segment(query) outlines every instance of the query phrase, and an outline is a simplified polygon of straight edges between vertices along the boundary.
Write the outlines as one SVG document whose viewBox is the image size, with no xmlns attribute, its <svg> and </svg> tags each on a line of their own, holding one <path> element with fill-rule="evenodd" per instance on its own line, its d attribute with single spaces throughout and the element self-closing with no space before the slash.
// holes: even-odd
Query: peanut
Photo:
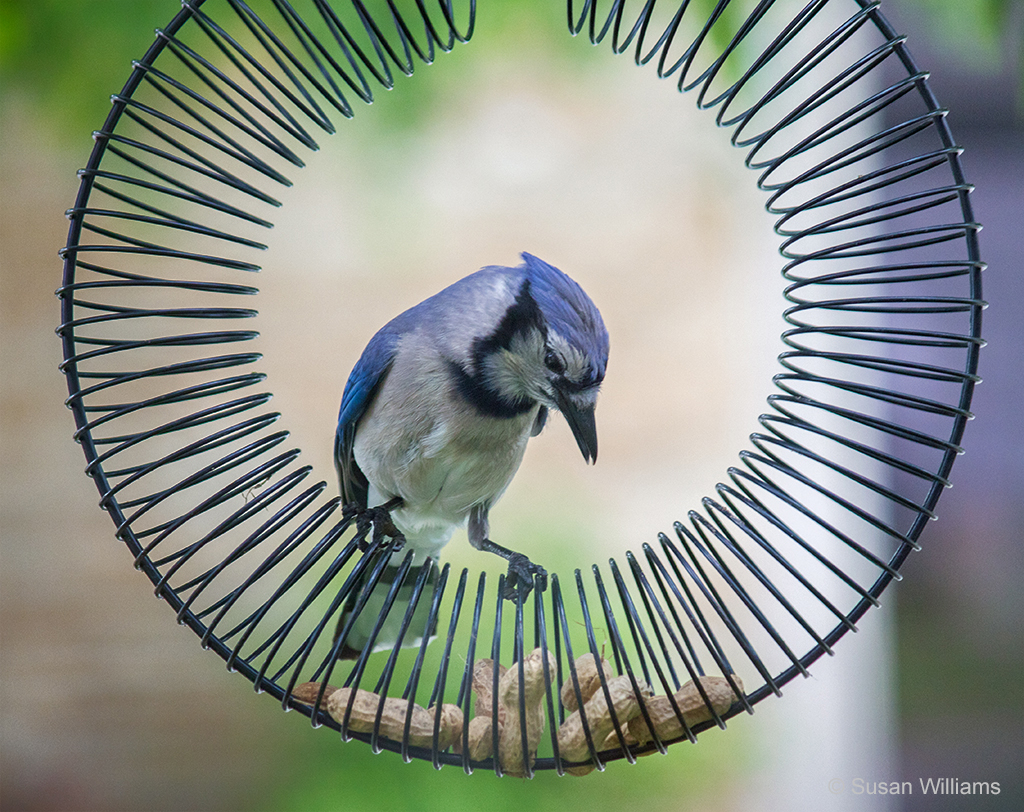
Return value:
<svg viewBox="0 0 1024 812">
<path fill-rule="evenodd" d="M 292 692 L 292 696 L 296 701 L 308 705 L 314 705 L 321 689 L 321 683 L 317 682 L 306 682 L 295 687 Z M 328 685 L 324 689 L 324 694 L 322 702 L 324 706 L 331 695 L 336 689 L 334 686 Z"/>
<path fill-rule="evenodd" d="M 528 766 L 533 765 L 545 724 L 544 699 L 546 694 L 544 674 L 544 659 L 542 650 L 537 647 L 523 662 L 523 681 L 522 698 L 525 708 L 526 752 L 523 748 L 522 719 L 520 712 L 519 666 L 514 665 L 506 671 L 499 685 L 499 706 L 504 708 L 504 718 L 499 720 L 499 762 L 504 772 L 516 776 L 525 776 Z M 549 651 L 548 656 L 549 672 L 553 673 L 555 666 L 554 656 Z"/>
<path fill-rule="evenodd" d="M 335 689 L 326 703 L 327 710 L 336 721 L 343 722 L 351 700 L 352 706 L 348 719 L 348 729 L 355 732 L 368 733 L 373 731 L 381 696 L 359 688 L 352 699 L 352 688 Z M 405 725 L 410 706 L 409 700 L 399 698 L 385 697 L 377 735 L 395 741 L 402 741 L 405 734 Z M 428 748 L 433 745 L 434 712 L 413 703 L 409 729 L 409 745 Z M 456 705 L 444 705 L 442 709 L 441 724 L 438 737 L 438 750 L 448 749 L 462 734 L 462 712 Z"/>
<path fill-rule="evenodd" d="M 585 704 L 600 687 L 600 678 L 594 654 L 588 652 L 577 658 L 575 664 L 582 699 Z M 560 694 L 562 705 L 567 711 L 572 712 L 578 709 L 577 697 L 573 684 L 571 673 L 563 683 Z M 606 681 L 612 678 L 611 668 L 607 660 L 601 657 L 601 669 Z"/>
<path fill-rule="evenodd" d="M 611 707 L 621 728 L 626 726 L 628 722 L 640 713 L 640 698 L 646 699 L 651 696 L 651 689 L 645 684 L 639 684 L 639 697 L 628 675 L 623 675 L 607 681 L 608 692 L 611 698 Z M 568 716 L 558 731 L 559 752 L 562 758 L 571 761 L 583 761 L 590 757 L 590 753 L 579 709 Z M 598 747 L 603 746 L 610 734 L 617 741 L 611 714 L 603 689 L 598 689 L 582 708 L 593 740 Z M 567 769 L 572 775 L 582 775 L 594 770 L 593 765 Z"/>
<path fill-rule="evenodd" d="M 438 750 L 444 750 L 450 747 L 454 748 L 457 744 L 461 745 L 464 722 L 464 716 L 461 708 L 454 704 L 446 703 L 441 705 L 441 713 L 438 743 Z M 433 716 L 433 708 L 429 711 Z"/>
<path fill-rule="evenodd" d="M 470 760 L 479 761 L 486 759 L 493 755 L 493 731 L 494 719 L 489 716 L 477 715 L 469 722 L 468 739 L 468 754 Z"/>
<path fill-rule="evenodd" d="M 597 751 L 602 752 L 608 750 L 619 749 L 623 746 L 618 735 L 613 728 Z M 639 744 L 627 725 L 621 725 L 626 747 L 631 747 Z"/>
<path fill-rule="evenodd" d="M 683 727 L 667 696 L 657 696 L 646 701 L 645 706 L 659 740 L 668 741 L 684 736 Z M 691 680 L 673 695 L 683 719 L 689 727 L 705 722 L 714 717 L 698 690 L 695 682 Z M 716 714 L 723 714 L 738 698 L 725 678 L 716 676 L 701 676 L 700 681 Z M 629 731 L 639 745 L 651 741 L 653 737 L 647 724 L 642 715 L 638 715 L 629 721 Z M 732 675 L 737 686 L 742 692 L 742 683 L 738 676 Z"/>
<path fill-rule="evenodd" d="M 493 683 L 494 663 L 493 659 L 478 659 L 474 665 L 472 680 L 472 690 L 476 693 L 477 698 L 474 710 L 475 716 L 482 716 L 491 717 L 493 710 Z M 499 685 L 507 670 L 505 666 L 498 664 L 498 675 Z M 503 713 L 503 707 L 499 702 L 499 720 Z"/>
</svg>

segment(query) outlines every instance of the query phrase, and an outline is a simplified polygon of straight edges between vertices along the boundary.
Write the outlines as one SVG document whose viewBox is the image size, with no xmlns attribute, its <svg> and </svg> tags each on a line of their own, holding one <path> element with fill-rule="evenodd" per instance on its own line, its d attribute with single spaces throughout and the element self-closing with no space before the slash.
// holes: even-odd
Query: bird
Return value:
<svg viewBox="0 0 1024 812">
<path fill-rule="evenodd" d="M 529 439 L 541 433 L 552 409 L 564 417 L 587 464 L 596 461 L 598 450 L 595 407 L 608 362 L 609 336 L 599 310 L 582 288 L 564 272 L 526 251 L 517 267 L 487 266 L 459 280 L 392 319 L 371 338 L 351 372 L 344 389 L 335 436 L 334 454 L 343 504 L 358 515 L 364 538 L 369 529 L 393 538 L 395 546 L 379 580 L 355 612 L 372 572 L 366 569 L 351 589 L 334 636 L 340 659 L 354 659 L 364 650 L 407 555 L 412 567 L 400 585 L 371 651 L 393 649 L 417 579 L 427 567 L 422 594 L 402 646 L 420 645 L 425 627 L 440 552 L 459 528 L 466 527 L 469 543 L 476 549 L 496 554 L 509 562 L 503 598 L 524 600 L 535 585 L 546 588 L 546 571 L 527 557 L 491 540 L 488 514 L 518 472 Z"/>
</svg>

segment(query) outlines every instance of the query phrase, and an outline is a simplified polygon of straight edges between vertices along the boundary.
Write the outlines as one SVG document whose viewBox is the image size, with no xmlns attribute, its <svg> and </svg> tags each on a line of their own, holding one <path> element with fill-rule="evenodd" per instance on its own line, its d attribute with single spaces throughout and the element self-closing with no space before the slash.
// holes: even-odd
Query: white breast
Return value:
<svg viewBox="0 0 1024 812">
<path fill-rule="evenodd" d="M 407 537 L 407 546 L 423 555 L 436 555 L 456 529 L 464 525 L 472 508 L 478 505 L 492 506 L 501 496 L 519 468 L 539 406 L 510 420 L 480 416 L 471 405 L 447 392 L 447 376 L 442 368 L 426 369 L 422 367 L 413 371 L 394 368 L 358 425 L 354 446 L 355 460 L 370 483 L 369 504 L 380 504 L 395 496 L 401 496 L 405 506 L 393 513 L 393 520 Z"/>
</svg>

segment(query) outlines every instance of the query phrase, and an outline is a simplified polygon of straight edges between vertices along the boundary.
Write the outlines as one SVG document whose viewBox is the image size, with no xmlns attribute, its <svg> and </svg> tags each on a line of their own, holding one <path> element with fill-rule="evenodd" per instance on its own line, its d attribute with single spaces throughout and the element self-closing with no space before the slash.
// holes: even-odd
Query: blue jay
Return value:
<svg viewBox="0 0 1024 812">
<path fill-rule="evenodd" d="M 489 538 L 488 512 L 507 488 L 520 465 L 529 438 L 541 432 L 551 408 L 563 414 L 586 461 L 597 460 L 595 404 L 607 365 L 609 338 L 600 313 L 586 293 L 566 273 L 525 252 L 520 267 L 486 266 L 394 318 L 372 338 L 349 376 L 343 395 L 335 441 L 335 459 L 344 504 L 359 511 L 364 529 L 393 536 L 399 545 L 358 617 L 350 617 L 362 586 L 354 588 L 338 623 L 339 635 L 349 626 L 340 657 L 356 657 L 367 641 L 402 561 L 411 550 L 414 568 L 403 582 L 373 650 L 391 649 L 396 640 L 420 566 L 432 566 L 428 587 L 436 581 L 437 569 L 427 559 L 436 559 L 456 529 L 466 525 L 470 544 L 509 561 L 504 598 L 527 597 L 536 574 L 541 589 L 546 585 L 545 569 Z M 419 601 L 407 645 L 419 645 L 430 601 L 429 588 Z"/>
</svg>

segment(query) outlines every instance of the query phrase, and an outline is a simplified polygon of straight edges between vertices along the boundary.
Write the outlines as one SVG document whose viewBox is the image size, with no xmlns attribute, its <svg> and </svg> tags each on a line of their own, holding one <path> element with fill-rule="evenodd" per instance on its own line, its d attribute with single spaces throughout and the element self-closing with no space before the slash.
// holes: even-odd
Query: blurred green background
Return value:
<svg viewBox="0 0 1024 812">
<path fill-rule="evenodd" d="M 757 736 L 758 715 L 632 767 L 620 763 L 581 780 L 543 774 L 531 782 L 402 763 L 391 753 L 374 756 L 361 743 L 341 744 L 329 730 L 312 731 L 298 714 L 283 715 L 269 698 L 255 698 L 153 600 L 99 511 L 64 407 L 54 290 L 60 282 L 56 252 L 66 237 L 62 211 L 71 205 L 91 141 L 130 66 L 179 7 L 173 0 L 0 0 L 0 190 L 0 261 L 2 525 L 0 571 L 2 766 L 0 804 L 4 810 L 338 810 L 585 809 L 772 810 L 777 778 L 763 768 L 774 744 Z M 909 562 L 893 616 L 897 751 L 892 769 L 907 774 L 1003 779 L 1004 793 L 981 804 L 953 798 L 858 803 L 857 809 L 1024 809 L 1024 681 L 1021 637 L 1024 505 L 1020 373 L 1022 308 L 1020 214 L 1024 193 L 1020 82 L 1023 5 L 1013 0 L 900 0 L 889 12 L 933 77 L 936 93 L 950 108 L 976 194 L 994 306 L 985 325 L 990 342 L 975 410 L 982 417 L 965 438 L 968 452 L 953 473 L 957 487 L 941 502 L 942 520 L 925 535 L 925 552 Z M 358 110 L 346 149 L 368 162 L 371 187 L 385 173 L 415 169 L 422 131 L 436 129 L 433 112 L 454 74 L 430 67 L 408 80 L 416 92 L 385 96 L 372 111 Z M 566 48 L 561 3 L 494 3 L 469 48 L 498 65 L 530 59 L 570 80 L 602 71 L 581 42 Z M 398 222 L 416 228 L 416 199 L 397 211 Z M 399 205 L 378 188 L 373 206 L 387 211 Z M 558 510 L 533 492 L 551 522 Z M 853 641 L 843 641 L 837 659 L 852 653 Z"/>
</svg>

